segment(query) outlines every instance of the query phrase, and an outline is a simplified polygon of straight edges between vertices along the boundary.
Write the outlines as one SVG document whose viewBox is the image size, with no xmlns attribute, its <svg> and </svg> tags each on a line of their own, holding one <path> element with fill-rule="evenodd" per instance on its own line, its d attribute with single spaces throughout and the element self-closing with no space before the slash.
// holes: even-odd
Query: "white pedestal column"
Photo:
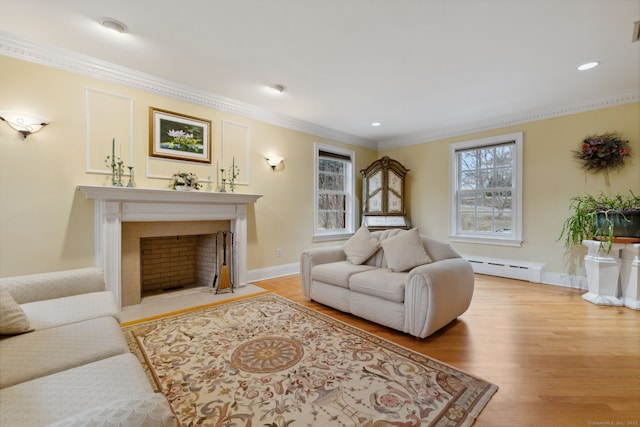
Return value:
<svg viewBox="0 0 640 427">
<path fill-rule="evenodd" d="M 621 251 L 621 256 L 622 260 L 621 265 L 620 281 L 622 290 L 623 302 L 626 307 L 640 311 L 640 244 L 626 244 Z"/>
<path fill-rule="evenodd" d="M 582 244 L 588 248 L 588 252 L 585 258 L 585 266 L 587 277 L 589 291 L 581 297 L 586 300 L 595 304 L 603 305 L 622 306 L 623 301 L 620 283 L 620 276 L 621 266 L 620 251 L 624 245 L 614 243 L 610 253 L 607 253 L 603 250 L 599 241 L 584 240 Z"/>
</svg>

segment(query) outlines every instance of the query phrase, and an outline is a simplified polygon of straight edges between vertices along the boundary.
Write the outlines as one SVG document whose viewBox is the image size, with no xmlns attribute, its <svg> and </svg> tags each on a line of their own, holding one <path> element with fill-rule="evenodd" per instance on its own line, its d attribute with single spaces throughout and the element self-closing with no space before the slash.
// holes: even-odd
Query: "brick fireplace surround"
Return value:
<svg viewBox="0 0 640 427">
<path fill-rule="evenodd" d="M 247 205 L 255 202 L 262 196 L 254 194 L 220 193 L 198 191 L 188 192 L 180 192 L 171 190 L 79 185 L 78 189 L 95 202 L 95 243 L 96 265 L 104 269 L 107 287 L 113 292 L 118 303 L 122 306 L 137 304 L 141 299 L 140 267 L 139 244 L 140 237 L 156 237 L 162 234 L 169 236 L 181 234 L 185 235 L 211 233 L 220 230 L 228 230 L 234 233 L 233 259 L 235 260 L 232 272 L 239 286 L 246 284 L 247 212 Z M 137 231 L 132 235 L 123 236 L 123 223 L 127 224 L 124 228 L 130 231 L 133 224 L 126 223 L 154 223 L 144 227 L 134 227 Z M 167 233 L 159 233 L 158 229 L 163 230 Z"/>
</svg>

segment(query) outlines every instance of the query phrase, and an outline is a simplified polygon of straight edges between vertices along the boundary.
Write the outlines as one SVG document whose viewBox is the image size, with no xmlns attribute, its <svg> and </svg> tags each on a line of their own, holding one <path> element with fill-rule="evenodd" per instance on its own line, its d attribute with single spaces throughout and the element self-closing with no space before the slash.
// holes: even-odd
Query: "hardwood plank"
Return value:
<svg viewBox="0 0 640 427">
<path fill-rule="evenodd" d="M 552 426 L 640 426 L 640 312 L 623 307 L 598 306 L 583 300 L 580 295 L 585 291 L 476 274 L 474 296 L 469 310 L 458 319 L 426 339 L 421 340 L 305 299 L 302 293 L 298 274 L 257 282 L 256 285 L 401 345 L 432 357 L 496 384 L 500 388 L 476 421 L 473 427 Z"/>
</svg>

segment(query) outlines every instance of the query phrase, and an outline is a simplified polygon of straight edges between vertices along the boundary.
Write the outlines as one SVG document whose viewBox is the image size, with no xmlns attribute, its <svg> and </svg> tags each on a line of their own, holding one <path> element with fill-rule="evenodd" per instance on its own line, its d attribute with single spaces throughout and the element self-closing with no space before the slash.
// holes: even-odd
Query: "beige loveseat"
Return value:
<svg viewBox="0 0 640 427">
<path fill-rule="evenodd" d="M 96 267 L 58 272 L 12 277 L 0 279 L 0 399 L 0 426 L 14 427 L 25 426 L 176 426 L 176 421 L 164 396 L 154 392 L 145 373 L 136 357 L 130 353 L 119 324 L 120 311 L 111 292 L 106 291 L 102 271 Z"/>
<path fill-rule="evenodd" d="M 396 229 L 370 232 L 362 227 L 345 245 L 310 249 L 301 254 L 301 279 L 304 295 L 310 299 L 337 309 L 421 338 L 426 337 L 448 324 L 466 311 L 472 299 L 474 284 L 474 277 L 471 265 L 454 251 L 450 245 L 419 235 L 417 229 L 409 230 Z"/>
</svg>

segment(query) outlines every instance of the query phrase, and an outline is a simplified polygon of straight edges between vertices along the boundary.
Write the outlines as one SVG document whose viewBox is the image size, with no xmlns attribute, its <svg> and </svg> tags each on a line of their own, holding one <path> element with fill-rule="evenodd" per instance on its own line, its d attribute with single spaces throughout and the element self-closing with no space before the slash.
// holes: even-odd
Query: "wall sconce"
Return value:
<svg viewBox="0 0 640 427">
<path fill-rule="evenodd" d="M 7 112 L 0 112 L 0 120 L 1 120 L 7 123 L 15 130 L 22 134 L 24 140 L 31 134 L 39 131 L 40 129 L 48 124 L 46 120 L 40 117 L 23 113 Z"/>
<path fill-rule="evenodd" d="M 283 162 L 284 158 L 280 156 L 274 155 L 266 155 L 265 158 L 268 164 L 271 166 L 272 170 L 276 170 L 274 169 Z"/>
</svg>

